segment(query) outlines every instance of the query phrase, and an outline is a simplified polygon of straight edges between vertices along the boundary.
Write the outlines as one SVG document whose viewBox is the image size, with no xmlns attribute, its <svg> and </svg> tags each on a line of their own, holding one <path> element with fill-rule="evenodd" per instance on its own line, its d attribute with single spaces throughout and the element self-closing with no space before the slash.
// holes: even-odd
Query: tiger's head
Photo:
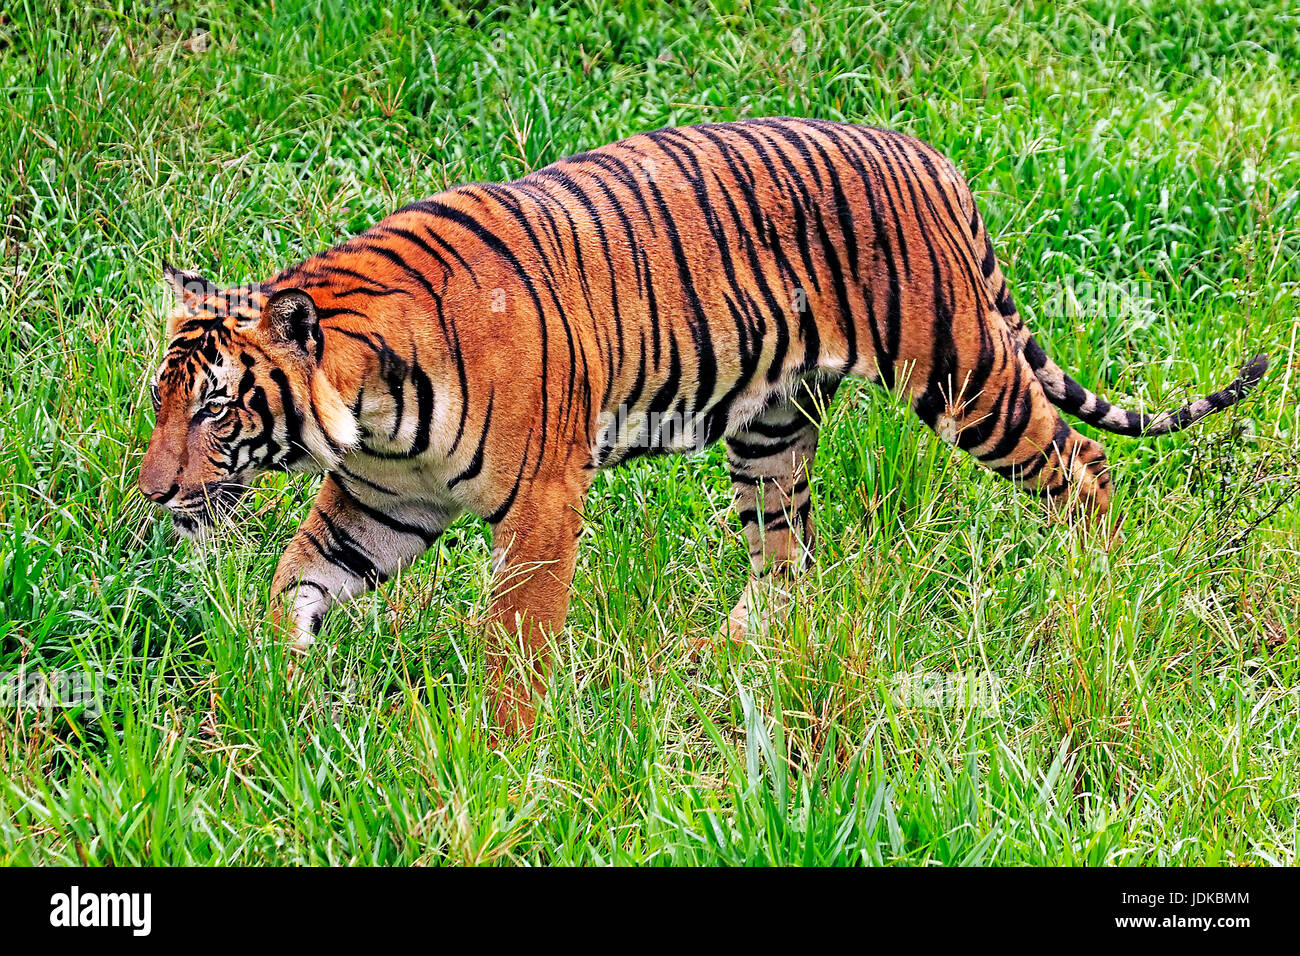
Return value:
<svg viewBox="0 0 1300 956">
<path fill-rule="evenodd" d="M 138 475 L 142 494 L 169 511 L 179 534 L 196 538 L 232 511 L 258 475 L 269 470 L 325 472 L 334 466 L 359 437 L 355 417 L 321 369 L 326 344 L 316 303 L 308 291 L 279 283 L 220 289 L 196 273 L 179 271 L 164 263 L 163 274 L 176 293 L 176 304 L 167 321 L 168 345 L 152 391 L 156 423 Z"/>
</svg>

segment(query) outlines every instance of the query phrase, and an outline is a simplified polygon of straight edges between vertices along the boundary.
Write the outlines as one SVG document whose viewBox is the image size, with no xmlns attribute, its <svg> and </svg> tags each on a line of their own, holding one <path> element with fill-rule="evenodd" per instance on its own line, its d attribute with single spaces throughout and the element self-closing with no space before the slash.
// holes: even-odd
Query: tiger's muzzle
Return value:
<svg viewBox="0 0 1300 956">
<path fill-rule="evenodd" d="M 158 502 L 169 512 L 178 535 L 193 539 L 202 539 L 209 530 L 230 517 L 240 502 L 251 489 L 247 484 L 233 482 L 210 482 L 197 492 L 184 497 L 175 494 L 168 500 Z"/>
</svg>

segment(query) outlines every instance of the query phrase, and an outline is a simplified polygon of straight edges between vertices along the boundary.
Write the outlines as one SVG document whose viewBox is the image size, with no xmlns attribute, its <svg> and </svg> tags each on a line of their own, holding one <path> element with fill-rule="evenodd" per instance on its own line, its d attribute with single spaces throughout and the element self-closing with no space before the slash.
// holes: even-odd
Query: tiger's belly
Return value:
<svg viewBox="0 0 1300 956">
<path fill-rule="evenodd" d="M 611 467 L 643 455 L 700 454 L 719 440 L 740 431 L 766 410 L 799 393 L 805 385 L 823 376 L 821 369 L 799 373 L 788 372 L 772 384 L 762 375 L 732 396 L 723 389 L 717 399 L 699 413 L 689 411 L 683 398 L 665 406 L 648 401 L 630 407 L 625 404 L 601 413 L 591 453 L 592 462 L 597 469 Z"/>
</svg>

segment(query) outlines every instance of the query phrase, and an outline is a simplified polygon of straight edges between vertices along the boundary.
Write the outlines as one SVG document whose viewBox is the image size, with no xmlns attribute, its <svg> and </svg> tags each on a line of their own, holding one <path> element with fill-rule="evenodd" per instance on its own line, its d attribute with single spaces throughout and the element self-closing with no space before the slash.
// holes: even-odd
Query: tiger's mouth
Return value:
<svg viewBox="0 0 1300 956">
<path fill-rule="evenodd" d="M 209 530 L 230 518 L 239 503 L 251 489 L 249 485 L 223 482 L 208 483 L 201 492 L 177 502 L 168 509 L 177 533 L 182 537 L 197 540 L 204 538 Z"/>
</svg>

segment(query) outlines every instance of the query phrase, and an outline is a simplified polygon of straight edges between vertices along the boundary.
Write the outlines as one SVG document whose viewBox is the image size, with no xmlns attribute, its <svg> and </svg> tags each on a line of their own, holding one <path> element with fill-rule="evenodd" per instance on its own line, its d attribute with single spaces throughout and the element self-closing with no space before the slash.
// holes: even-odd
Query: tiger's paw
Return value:
<svg viewBox="0 0 1300 956">
<path fill-rule="evenodd" d="M 285 671 L 286 682 L 290 684 L 299 673 L 302 664 L 316 639 L 314 634 L 300 626 L 289 616 L 273 612 L 270 619 L 267 638 L 269 648 L 282 648 L 286 658 Z"/>
<path fill-rule="evenodd" d="M 737 646 L 742 646 L 751 641 L 758 641 L 767 638 L 771 628 L 771 615 L 763 613 L 761 605 L 751 609 L 751 601 L 747 595 L 742 597 L 728 615 L 719 631 L 718 638 Z"/>
<path fill-rule="evenodd" d="M 715 634 L 709 637 L 697 638 L 690 642 L 690 658 L 697 661 L 705 651 L 729 647 L 738 649 L 750 644 L 765 643 L 772 633 L 773 625 L 780 623 L 790 602 L 790 595 L 787 588 L 770 580 L 764 581 L 752 581 Z"/>
<path fill-rule="evenodd" d="M 742 606 L 743 600 L 731 613 L 716 632 L 704 636 L 690 638 L 687 643 L 687 656 L 690 661 L 697 662 L 707 654 L 728 646 L 737 649 L 744 647 L 750 635 L 747 619 L 747 613 Z"/>
<path fill-rule="evenodd" d="M 315 639 L 311 637 L 304 642 L 301 638 L 288 645 L 288 661 L 286 667 L 286 682 L 290 684 L 299 673 L 303 662 L 311 645 Z"/>
</svg>

